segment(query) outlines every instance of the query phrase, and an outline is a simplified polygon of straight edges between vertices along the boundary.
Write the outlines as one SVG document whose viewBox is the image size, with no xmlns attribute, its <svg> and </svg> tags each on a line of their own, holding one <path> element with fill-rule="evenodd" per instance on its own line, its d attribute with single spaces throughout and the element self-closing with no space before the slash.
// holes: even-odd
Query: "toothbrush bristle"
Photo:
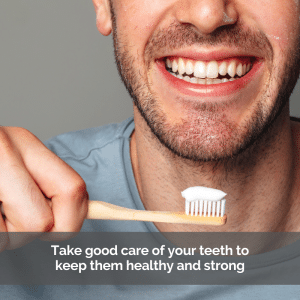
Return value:
<svg viewBox="0 0 300 300">
<path fill-rule="evenodd" d="M 195 201 L 191 202 L 191 214 L 193 217 L 194 213 L 194 208 L 195 202 L 193 202 Z"/>
<path fill-rule="evenodd" d="M 203 201 L 200 201 L 200 208 L 199 215 L 202 216 L 203 208 Z"/>
<path fill-rule="evenodd" d="M 199 203 L 199 201 L 196 201 L 195 204 L 195 216 L 197 216 L 199 211 L 198 205 Z"/>
<path fill-rule="evenodd" d="M 189 215 L 189 203 L 187 200 L 185 203 L 185 211 L 186 215 Z"/>
<path fill-rule="evenodd" d="M 215 216 L 216 214 L 216 202 L 213 202 L 212 206 L 213 204 L 212 211 L 212 216 Z"/>
<path fill-rule="evenodd" d="M 213 217 L 223 217 L 225 213 L 225 205 L 226 201 L 227 200 L 223 199 L 219 201 L 195 200 L 193 201 L 186 201 L 185 208 L 186 215 L 196 216 Z"/>
<path fill-rule="evenodd" d="M 206 216 L 207 212 L 207 209 L 208 201 L 204 201 L 204 211 L 203 216 Z"/>
<path fill-rule="evenodd" d="M 220 204 L 221 204 L 219 200 L 217 203 L 217 216 L 219 216 L 220 212 Z"/>
<path fill-rule="evenodd" d="M 208 215 L 206 216 L 210 216 L 211 214 L 211 210 L 212 206 L 211 208 L 212 204 L 212 201 L 208 201 L 208 213 L 207 211 Z"/>
<path fill-rule="evenodd" d="M 221 199 L 222 205 L 221 212 L 221 216 L 224 216 L 225 212 L 225 204 L 226 200 L 224 198 L 222 201 Z"/>
</svg>

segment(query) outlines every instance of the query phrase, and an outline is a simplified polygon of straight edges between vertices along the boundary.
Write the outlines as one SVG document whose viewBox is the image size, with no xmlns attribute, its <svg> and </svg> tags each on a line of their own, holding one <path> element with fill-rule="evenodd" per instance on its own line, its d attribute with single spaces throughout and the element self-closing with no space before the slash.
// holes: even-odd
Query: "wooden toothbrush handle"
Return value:
<svg viewBox="0 0 300 300">
<path fill-rule="evenodd" d="M 118 220 L 147 221 L 152 222 L 178 223 L 189 224 L 216 225 L 224 225 L 227 218 L 225 214 L 223 217 L 213 217 L 193 216 L 187 215 L 182 212 L 167 212 L 149 211 L 145 211 L 130 209 L 122 207 L 101 201 L 91 201 L 90 199 L 88 213 L 86 219 L 95 219 Z"/>
</svg>

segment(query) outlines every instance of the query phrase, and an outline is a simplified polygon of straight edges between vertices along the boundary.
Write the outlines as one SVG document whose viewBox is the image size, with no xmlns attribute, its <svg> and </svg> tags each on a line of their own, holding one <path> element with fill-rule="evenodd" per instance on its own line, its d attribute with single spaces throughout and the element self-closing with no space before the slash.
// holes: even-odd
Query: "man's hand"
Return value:
<svg viewBox="0 0 300 300">
<path fill-rule="evenodd" d="M 80 175 L 58 157 L 45 147 L 41 141 L 28 131 L 22 128 L 10 127 L 0 127 L 0 199 L 5 216 L 4 218 L 0 213 L 0 232 L 78 232 L 81 228 L 88 209 L 88 196 L 85 184 Z M 10 248 L 14 247 L 7 238 L 5 243 L 1 243 L 0 248 Z M 48 204 L 51 199 L 51 205 Z"/>
</svg>

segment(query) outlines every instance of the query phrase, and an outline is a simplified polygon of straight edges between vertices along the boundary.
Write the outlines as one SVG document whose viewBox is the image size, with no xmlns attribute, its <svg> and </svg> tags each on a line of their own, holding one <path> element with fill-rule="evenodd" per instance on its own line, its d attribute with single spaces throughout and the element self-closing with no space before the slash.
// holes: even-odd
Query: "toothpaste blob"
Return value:
<svg viewBox="0 0 300 300">
<path fill-rule="evenodd" d="M 226 200 L 224 198 L 227 194 L 220 190 L 204 187 L 198 186 L 190 187 L 180 193 L 186 199 L 185 206 L 185 211 L 187 215 L 203 216 L 208 217 L 223 217 L 225 213 L 225 204 Z"/>
<path fill-rule="evenodd" d="M 194 186 L 196 187 L 190 187 L 185 190 L 181 192 L 181 194 L 186 200 L 187 201 L 203 200 L 212 201 L 218 201 L 223 199 L 227 194 L 220 190 L 215 189 L 206 187 L 198 186 Z"/>
</svg>

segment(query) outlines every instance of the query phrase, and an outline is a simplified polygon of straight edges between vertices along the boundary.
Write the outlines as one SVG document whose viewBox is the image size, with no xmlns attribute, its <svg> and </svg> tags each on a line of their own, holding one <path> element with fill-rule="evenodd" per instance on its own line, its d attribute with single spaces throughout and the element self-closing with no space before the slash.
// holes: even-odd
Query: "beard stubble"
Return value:
<svg viewBox="0 0 300 300">
<path fill-rule="evenodd" d="M 148 42 L 145 48 L 144 59 L 146 68 L 142 70 L 137 67 L 136 59 L 132 56 L 127 48 L 128 42 L 128 37 L 118 31 L 116 17 L 112 5 L 111 6 L 113 25 L 113 36 L 116 62 L 120 76 L 133 100 L 134 104 L 150 129 L 154 137 L 174 155 L 195 162 L 223 162 L 237 158 L 248 149 L 247 157 L 249 157 L 249 151 L 255 151 L 261 140 L 271 139 L 271 127 L 287 103 L 299 76 L 300 63 L 299 40 L 295 44 L 286 63 L 283 74 L 278 74 L 275 78 L 271 76 L 276 68 L 273 58 L 273 49 L 268 39 L 263 33 L 244 28 L 242 24 L 237 24 L 219 28 L 208 36 L 203 36 L 188 24 L 171 24 L 168 28 L 157 31 Z M 243 49 L 252 49 L 264 53 L 264 57 L 270 71 L 270 80 L 265 84 L 263 93 L 250 118 L 239 126 L 228 120 L 223 112 L 224 108 L 223 104 L 214 104 L 202 102 L 187 108 L 190 113 L 189 120 L 183 119 L 180 124 L 169 124 L 167 115 L 163 112 L 155 95 L 151 90 L 147 75 L 155 54 L 163 50 L 180 49 L 191 45 L 230 46 L 234 46 Z M 278 91 L 274 107 L 269 107 L 265 105 L 267 98 L 275 96 L 267 89 L 272 79 L 278 82 Z"/>
</svg>

